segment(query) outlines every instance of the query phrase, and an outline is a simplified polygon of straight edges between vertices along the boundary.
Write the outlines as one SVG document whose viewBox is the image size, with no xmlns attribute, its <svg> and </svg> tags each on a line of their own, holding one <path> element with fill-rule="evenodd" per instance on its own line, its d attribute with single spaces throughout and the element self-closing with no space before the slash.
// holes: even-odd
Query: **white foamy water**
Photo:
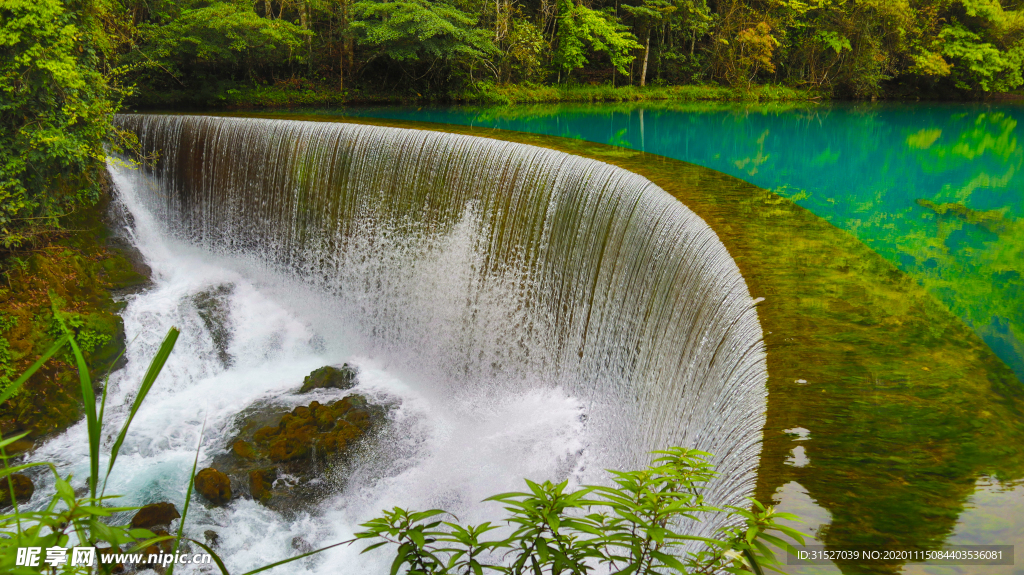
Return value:
<svg viewBox="0 0 1024 575">
<path fill-rule="evenodd" d="M 200 446 L 199 469 L 230 447 L 237 415 L 243 408 L 270 403 L 289 407 L 359 393 L 391 407 L 385 431 L 366 443 L 342 478 L 325 471 L 324 482 L 338 485 L 337 492 L 316 509 L 288 517 L 239 497 L 223 508 L 207 508 L 195 498 L 186 521 L 185 533 L 201 541 L 208 528 L 219 532 L 220 551 L 233 571 L 245 571 L 298 553 L 292 542 L 298 536 L 315 548 L 350 539 L 360 524 L 397 505 L 409 509 L 444 508 L 469 521 L 495 520 L 501 516 L 500 505 L 479 503 L 488 495 L 523 488 L 522 478 L 579 480 L 586 444 L 582 404 L 556 387 L 540 385 L 523 393 L 506 393 L 482 386 L 453 395 L 446 384 L 390 370 L 388 358 L 362 355 L 343 319 L 332 318 L 331 297 L 315 293 L 243 260 L 214 255 L 170 237 L 131 192 L 132 181 L 121 168 L 110 170 L 133 221 L 131 236 L 153 270 L 153 287 L 131 297 L 123 314 L 129 345 L 127 366 L 112 377 L 107 407 L 104 450 L 108 450 L 152 356 L 171 325 L 182 330 L 176 348 L 134 421 L 107 488 L 107 494 L 128 494 L 121 501 L 129 506 L 169 500 L 181 509 L 196 449 Z M 290 573 L 385 573 L 391 562 L 385 550 L 359 557 L 363 544 L 333 550 L 283 569 Z M 33 458 L 53 460 L 80 479 L 88 476 L 88 454 L 83 423 L 38 449 Z M 219 288 L 226 293 L 229 367 L 221 361 L 212 335 L 199 314 L 195 297 Z M 296 395 L 304 376 L 317 367 L 345 362 L 360 368 L 357 387 L 346 392 L 332 390 Z M 197 568 L 177 567 L 180 573 Z"/>
<path fill-rule="evenodd" d="M 219 532 L 221 551 L 233 570 L 245 570 L 295 554 L 293 538 L 315 547 L 343 540 L 386 507 L 445 508 L 471 524 L 504 516 L 499 505 L 479 503 L 488 495 L 523 488 L 522 479 L 588 482 L 604 479 L 603 468 L 644 465 L 649 450 L 678 445 L 712 451 L 720 474 L 706 489 L 710 504 L 740 504 L 753 488 L 764 415 L 766 373 L 760 327 L 744 280 L 721 242 L 700 218 L 645 179 L 612 166 L 539 148 L 446 134 L 322 123 L 180 116 L 118 116 L 122 128 L 136 131 L 146 153 L 159 153 L 159 164 L 137 171 L 111 167 L 133 240 L 155 272 L 153 289 L 132 297 L 124 314 L 129 341 L 128 366 L 114 376 L 108 410 L 108 445 L 159 342 L 172 324 L 183 330 L 177 348 L 133 425 L 107 492 L 130 494 L 126 504 L 172 501 L 180 507 L 197 445 L 201 444 L 200 469 L 229 447 L 239 412 L 257 405 L 291 406 L 342 397 L 341 391 L 295 396 L 303 377 L 317 367 L 348 362 L 361 369 L 356 391 L 389 408 L 387 426 L 363 444 L 346 469 L 323 469 L 322 486 L 332 495 L 309 511 L 284 516 L 243 497 L 215 510 L 196 503 L 186 522 L 186 532 L 199 539 L 207 528 Z M 289 573 L 386 573 L 391 560 L 384 549 L 360 558 L 360 546 L 338 548 L 285 570 Z M 82 425 L 44 446 L 39 456 L 60 460 L 84 478 L 87 463 Z M 709 535 L 720 525 L 715 521 L 682 526 L 695 535 Z"/>
</svg>

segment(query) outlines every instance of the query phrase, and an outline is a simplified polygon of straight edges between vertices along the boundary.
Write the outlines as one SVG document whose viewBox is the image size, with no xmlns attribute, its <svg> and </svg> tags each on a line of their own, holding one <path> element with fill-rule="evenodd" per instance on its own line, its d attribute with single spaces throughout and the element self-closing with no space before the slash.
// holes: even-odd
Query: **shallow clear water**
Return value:
<svg viewBox="0 0 1024 575">
<path fill-rule="evenodd" d="M 793 105 L 653 104 L 538 105 L 497 108 L 355 108 L 317 113 L 402 119 L 489 127 L 580 139 L 635 149 L 709 167 L 779 193 L 849 232 L 919 281 L 977 332 L 1024 383 L 1024 154 L 1018 139 L 1024 127 L 1024 107 L 1015 105 L 875 104 Z"/>
</svg>

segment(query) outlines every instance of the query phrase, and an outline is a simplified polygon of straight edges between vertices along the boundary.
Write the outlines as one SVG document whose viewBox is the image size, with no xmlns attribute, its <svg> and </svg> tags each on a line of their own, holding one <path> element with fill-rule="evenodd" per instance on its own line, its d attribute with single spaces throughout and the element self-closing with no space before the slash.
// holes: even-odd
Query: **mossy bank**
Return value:
<svg viewBox="0 0 1024 575">
<path fill-rule="evenodd" d="M 144 285 L 148 280 L 146 267 L 135 262 L 125 242 L 113 234 L 109 217 L 110 195 L 109 187 L 95 206 L 81 208 L 60 220 L 61 226 L 32 243 L 0 252 L 0 389 L 4 388 L 52 346 L 61 333 L 61 320 L 74 332 L 87 360 L 93 380 L 99 385 L 118 360 L 125 345 L 124 326 L 118 313 L 125 303 L 118 296 Z M 0 431 L 6 436 L 20 432 L 29 432 L 28 440 L 36 439 L 63 430 L 78 420 L 82 413 L 80 382 L 70 353 L 59 353 L 25 383 L 21 390 L 0 406 Z M 22 450 L 31 446 L 31 440 L 15 446 Z"/>
</svg>

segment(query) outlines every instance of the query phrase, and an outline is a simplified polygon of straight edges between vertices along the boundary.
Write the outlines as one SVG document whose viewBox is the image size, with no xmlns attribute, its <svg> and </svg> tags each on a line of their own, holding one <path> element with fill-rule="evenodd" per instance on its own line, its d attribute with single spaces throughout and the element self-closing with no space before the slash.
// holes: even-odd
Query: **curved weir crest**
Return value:
<svg viewBox="0 0 1024 575">
<path fill-rule="evenodd" d="M 761 330 L 752 298 L 736 265 L 709 225 L 647 179 L 608 164 L 533 146 L 445 133 L 336 123 L 196 116 L 120 115 L 116 124 L 137 134 L 144 154 L 159 154 L 155 165 L 122 175 L 120 194 L 133 193 L 173 236 L 213 253 L 235 257 L 303 281 L 330 303 L 321 313 L 341 319 L 353 349 L 434 384 L 445 393 L 516 393 L 539 387 L 559 387 L 583 401 L 597 462 L 604 467 L 646 465 L 649 451 L 679 444 L 711 452 L 720 474 L 707 491 L 709 504 L 740 504 L 753 488 L 765 415 L 767 373 Z M 707 534 L 718 526 L 706 523 L 696 533 Z"/>
</svg>

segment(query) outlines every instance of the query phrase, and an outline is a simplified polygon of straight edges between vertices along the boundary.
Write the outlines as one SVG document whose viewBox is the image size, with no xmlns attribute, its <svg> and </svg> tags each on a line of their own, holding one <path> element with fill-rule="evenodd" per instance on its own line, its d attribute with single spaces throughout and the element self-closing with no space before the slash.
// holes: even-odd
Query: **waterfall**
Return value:
<svg viewBox="0 0 1024 575">
<path fill-rule="evenodd" d="M 712 452 L 719 474 L 706 493 L 711 504 L 739 504 L 753 489 L 765 412 L 767 374 L 761 330 L 753 301 L 738 268 L 711 228 L 689 209 L 644 178 L 614 166 L 544 148 L 446 133 L 338 123 L 177 115 L 119 115 L 116 125 L 137 135 L 144 155 L 157 159 L 130 174 L 133 191 L 173 236 L 211 253 L 236 257 L 296 279 L 323 296 L 321 314 L 341 319 L 355 349 L 368 356 L 386 358 L 390 367 L 436 383 L 447 394 L 523 391 L 557 386 L 583 401 L 602 465 L 622 467 L 646 464 L 649 450 L 679 445 Z"/>
</svg>

